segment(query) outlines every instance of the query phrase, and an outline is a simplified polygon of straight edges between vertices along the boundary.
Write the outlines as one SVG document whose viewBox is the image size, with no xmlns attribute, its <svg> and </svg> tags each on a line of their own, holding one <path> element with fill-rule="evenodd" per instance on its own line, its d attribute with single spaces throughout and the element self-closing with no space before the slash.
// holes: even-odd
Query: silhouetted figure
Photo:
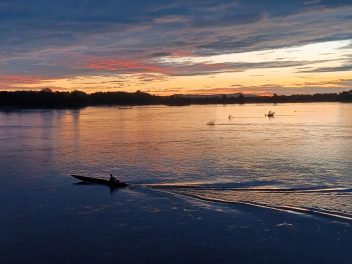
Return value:
<svg viewBox="0 0 352 264">
<path fill-rule="evenodd" d="M 274 117 L 275 112 L 272 112 L 271 110 L 267 113 L 269 114 L 264 115 L 268 117 L 270 117 L 268 118 Z"/>
<path fill-rule="evenodd" d="M 116 182 L 116 183 L 120 182 L 118 179 L 111 174 L 110 175 L 110 179 L 108 179 L 112 182 Z"/>
</svg>

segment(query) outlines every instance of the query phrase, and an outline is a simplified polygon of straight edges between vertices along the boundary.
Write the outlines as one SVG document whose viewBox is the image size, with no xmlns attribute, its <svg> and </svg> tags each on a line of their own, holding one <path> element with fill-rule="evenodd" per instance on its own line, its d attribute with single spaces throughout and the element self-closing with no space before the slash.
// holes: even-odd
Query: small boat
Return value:
<svg viewBox="0 0 352 264">
<path fill-rule="evenodd" d="M 210 126 L 214 126 L 215 124 L 215 120 L 211 120 L 209 121 L 208 121 L 206 125 Z"/>
<path fill-rule="evenodd" d="M 97 178 L 85 176 L 77 175 L 70 175 L 73 177 L 82 181 L 86 182 L 99 184 L 109 186 L 115 188 L 120 188 L 127 187 L 128 185 L 128 184 L 123 182 L 117 181 L 111 181 L 107 179 Z"/>
<path fill-rule="evenodd" d="M 268 114 L 265 114 L 266 117 L 270 117 L 268 118 L 274 117 L 275 113 L 276 112 L 273 112 L 269 111 Z"/>
</svg>

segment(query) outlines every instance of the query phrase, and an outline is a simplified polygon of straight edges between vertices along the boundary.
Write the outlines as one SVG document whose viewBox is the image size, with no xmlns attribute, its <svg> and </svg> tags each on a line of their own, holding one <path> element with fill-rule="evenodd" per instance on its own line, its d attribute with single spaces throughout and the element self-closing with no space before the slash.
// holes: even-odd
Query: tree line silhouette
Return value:
<svg viewBox="0 0 352 264">
<path fill-rule="evenodd" d="M 295 95 L 279 95 L 275 94 L 272 96 L 252 96 L 248 97 L 242 94 L 235 96 L 228 95 L 210 96 L 190 96 L 184 95 L 158 96 L 139 91 L 133 93 L 123 92 L 98 92 L 90 94 L 81 91 L 63 92 L 53 91 L 50 89 L 46 88 L 39 91 L 0 91 L 0 108 L 79 108 L 89 106 L 110 106 L 119 105 L 123 106 L 144 105 L 154 105 L 158 104 L 167 105 L 176 105 L 174 106 L 197 104 L 233 104 L 256 103 L 278 103 L 311 102 L 352 102 L 352 90 L 339 93 L 333 93 L 306 95 L 297 94 Z"/>
</svg>

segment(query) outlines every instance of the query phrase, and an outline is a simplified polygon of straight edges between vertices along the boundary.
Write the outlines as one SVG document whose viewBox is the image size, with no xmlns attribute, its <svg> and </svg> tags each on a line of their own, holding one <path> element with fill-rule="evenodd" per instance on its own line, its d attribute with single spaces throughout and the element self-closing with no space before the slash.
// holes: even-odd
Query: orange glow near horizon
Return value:
<svg viewBox="0 0 352 264">
<path fill-rule="evenodd" d="M 185 94 L 227 94 L 241 92 L 262 95 L 269 95 L 275 93 L 290 93 L 290 89 L 296 93 L 301 89 L 306 92 L 312 89 L 328 92 L 334 89 L 352 89 L 351 73 L 347 71 L 333 71 L 320 72 L 313 69 L 339 67 L 344 65 L 346 56 L 351 55 L 351 50 L 343 48 L 352 41 L 332 41 L 295 47 L 263 51 L 238 53 L 203 57 L 195 56 L 188 52 L 179 51 L 172 55 L 157 59 L 143 60 L 133 60 L 109 58 L 105 59 L 92 59 L 77 67 L 104 72 L 104 74 L 79 75 L 68 78 L 62 77 L 52 78 L 24 76 L 0 76 L 0 84 L 11 90 L 18 90 L 50 88 L 54 90 L 62 90 L 66 91 L 79 90 L 89 93 L 100 91 L 120 91 L 133 92 L 139 90 L 158 95 Z"/>
</svg>

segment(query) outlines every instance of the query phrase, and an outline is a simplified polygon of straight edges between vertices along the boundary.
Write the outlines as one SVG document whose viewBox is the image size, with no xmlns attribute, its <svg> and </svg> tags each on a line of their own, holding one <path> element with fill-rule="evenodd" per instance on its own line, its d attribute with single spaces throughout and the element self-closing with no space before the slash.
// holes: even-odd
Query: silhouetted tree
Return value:
<svg viewBox="0 0 352 264">
<path fill-rule="evenodd" d="M 40 92 L 45 93 L 52 93 L 53 92 L 52 89 L 48 88 L 42 88 L 40 91 Z"/>
<path fill-rule="evenodd" d="M 45 88 L 39 91 L 4 91 L 0 92 L 0 107 L 4 108 L 73 108 L 89 106 L 126 105 L 144 105 L 153 104 L 176 105 L 205 104 L 248 103 L 267 103 L 290 102 L 352 102 L 352 90 L 339 93 L 304 95 L 292 95 L 288 96 L 275 94 L 272 96 L 259 96 L 247 97 L 241 94 L 237 97 L 231 97 L 227 95 L 216 96 L 190 97 L 183 95 L 161 96 L 156 96 L 140 91 L 134 93 L 120 92 L 97 92 L 90 95 L 80 91 L 64 92 L 54 92 L 49 88 Z"/>
<path fill-rule="evenodd" d="M 238 102 L 242 104 L 245 103 L 246 99 L 244 95 L 242 94 L 241 93 L 238 97 Z"/>
</svg>

